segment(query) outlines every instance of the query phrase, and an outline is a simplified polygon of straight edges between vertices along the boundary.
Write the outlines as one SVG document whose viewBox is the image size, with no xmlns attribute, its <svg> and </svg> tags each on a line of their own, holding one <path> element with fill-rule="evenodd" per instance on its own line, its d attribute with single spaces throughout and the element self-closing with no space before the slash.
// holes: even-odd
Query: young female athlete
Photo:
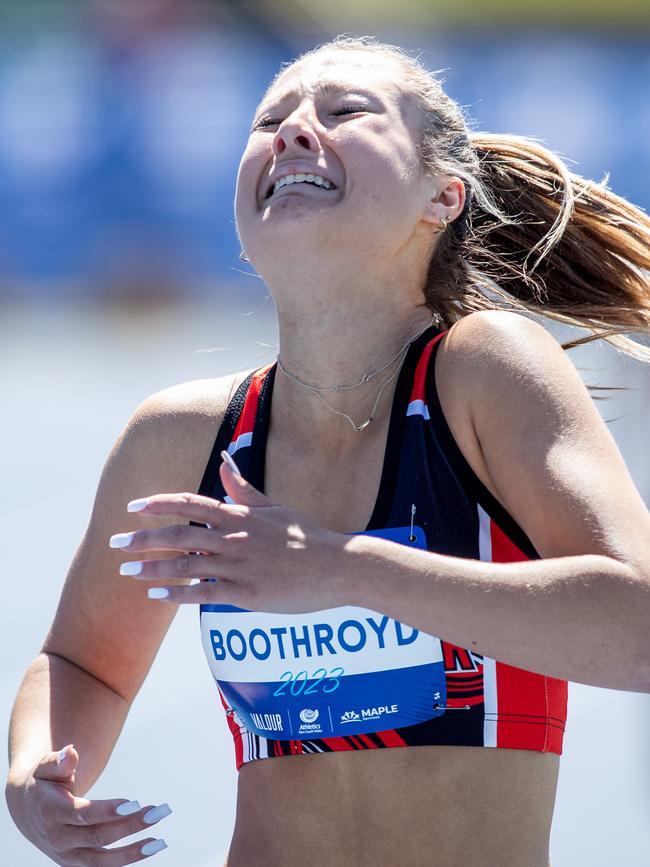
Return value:
<svg viewBox="0 0 650 867">
<path fill-rule="evenodd" d="M 230 867 L 302 864 L 546 867 L 569 680 L 632 691 L 650 691 L 650 516 L 575 369 L 555 340 L 523 311 L 541 312 L 584 327 L 645 361 L 650 353 L 623 334 L 650 330 L 650 220 L 601 185 L 583 182 L 538 143 L 516 137 L 469 133 L 460 111 L 431 75 L 401 50 L 365 39 L 342 38 L 310 52 L 280 72 L 261 101 L 241 163 L 236 196 L 237 227 L 246 254 L 271 290 L 279 311 L 280 345 L 277 364 L 211 381 L 190 382 L 151 396 L 135 411 L 106 463 L 88 529 L 71 567 L 51 629 L 20 690 L 12 718 L 7 796 L 13 818 L 26 837 L 59 864 L 115 867 L 140 861 L 164 842 L 102 848 L 150 826 L 139 803 L 83 798 L 105 766 L 130 707 L 180 603 L 199 606 L 203 643 L 232 732 L 241 775 Z"/>
</svg>

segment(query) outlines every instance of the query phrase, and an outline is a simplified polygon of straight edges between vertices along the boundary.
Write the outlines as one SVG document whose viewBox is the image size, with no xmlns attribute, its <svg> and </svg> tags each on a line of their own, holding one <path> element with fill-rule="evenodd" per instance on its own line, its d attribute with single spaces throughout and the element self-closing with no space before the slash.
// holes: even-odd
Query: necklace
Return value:
<svg viewBox="0 0 650 867">
<path fill-rule="evenodd" d="M 278 365 L 284 374 L 319 398 L 331 412 L 343 417 L 349 421 L 356 433 L 365 429 L 372 421 L 384 388 L 399 372 L 401 366 L 397 366 L 395 370 L 381 385 L 369 417 L 358 425 L 354 421 L 350 416 L 332 407 L 321 393 L 323 391 L 339 391 L 353 389 L 367 382 L 379 373 L 383 371 L 399 358 L 405 355 L 411 343 L 424 333 L 434 322 L 435 316 L 432 316 L 431 320 L 413 336 L 406 343 L 393 358 L 376 370 L 364 375 L 358 382 L 350 385 L 318 386 L 307 383 L 286 369 L 278 356 L 277 361 Z"/>
</svg>

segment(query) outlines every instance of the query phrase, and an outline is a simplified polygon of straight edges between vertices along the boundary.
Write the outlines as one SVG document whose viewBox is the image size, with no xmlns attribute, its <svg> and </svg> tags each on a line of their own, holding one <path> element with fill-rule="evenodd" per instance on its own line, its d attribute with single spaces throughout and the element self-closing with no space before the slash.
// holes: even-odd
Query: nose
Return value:
<svg viewBox="0 0 650 867">
<path fill-rule="evenodd" d="M 320 146 L 319 139 L 304 117 L 295 114 L 286 118 L 280 125 L 273 140 L 273 153 L 277 157 L 287 150 L 319 152 Z"/>
</svg>

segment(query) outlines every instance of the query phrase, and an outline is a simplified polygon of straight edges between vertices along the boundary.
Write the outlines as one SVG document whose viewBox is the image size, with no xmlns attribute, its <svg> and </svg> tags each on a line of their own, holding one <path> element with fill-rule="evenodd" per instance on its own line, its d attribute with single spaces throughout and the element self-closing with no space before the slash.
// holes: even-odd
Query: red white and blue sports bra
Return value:
<svg viewBox="0 0 650 867">
<path fill-rule="evenodd" d="M 434 745 L 479 746 L 561 753 L 567 706 L 567 682 L 508 665 L 425 633 L 371 609 L 346 606 L 302 614 L 253 612 L 233 606 L 204 604 L 199 607 L 202 642 L 234 740 L 237 769 L 255 759 L 336 751 Z M 456 444 L 442 412 L 435 385 L 435 357 L 444 333 L 432 326 L 409 346 L 396 385 L 378 497 L 366 533 L 447 555 L 497 562 L 511 562 L 540 558 L 525 533 L 478 479 Z M 228 501 L 219 478 L 220 452 L 224 448 L 235 457 L 243 476 L 263 491 L 266 444 L 276 363 L 249 373 L 229 403 L 198 493 Z"/>
</svg>

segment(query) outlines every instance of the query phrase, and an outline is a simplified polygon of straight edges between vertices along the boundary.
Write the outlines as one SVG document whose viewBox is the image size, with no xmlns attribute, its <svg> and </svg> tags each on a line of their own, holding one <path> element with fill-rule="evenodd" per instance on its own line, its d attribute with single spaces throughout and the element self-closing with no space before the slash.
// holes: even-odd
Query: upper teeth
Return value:
<svg viewBox="0 0 650 867">
<path fill-rule="evenodd" d="M 311 183 L 329 189 L 333 186 L 329 180 L 321 176 L 312 174 L 298 173 L 296 174 L 290 174 L 281 178 L 274 184 L 273 193 L 274 193 L 282 187 L 291 184 L 305 182 Z"/>
</svg>

